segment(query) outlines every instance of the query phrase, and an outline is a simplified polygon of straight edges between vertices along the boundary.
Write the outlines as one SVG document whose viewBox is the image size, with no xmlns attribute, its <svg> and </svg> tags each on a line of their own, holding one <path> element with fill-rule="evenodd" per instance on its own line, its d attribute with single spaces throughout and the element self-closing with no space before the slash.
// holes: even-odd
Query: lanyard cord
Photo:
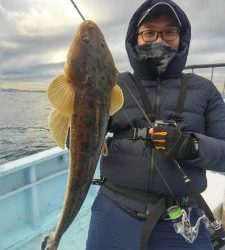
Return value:
<svg viewBox="0 0 225 250">
<path fill-rule="evenodd" d="M 150 127 L 154 127 L 153 123 L 150 120 L 147 115 L 145 111 L 142 107 L 139 102 L 130 89 L 126 83 L 123 79 L 120 79 L 121 83 L 125 86 L 128 91 L 130 95 L 133 99 L 137 105 L 141 112 L 142 112 L 148 123 L 149 128 Z M 153 159 L 153 161 L 152 162 L 159 174 L 171 195 L 173 197 L 177 204 L 178 204 L 178 202 L 172 190 L 166 181 L 162 173 Z M 124 115 L 129 123 L 134 130 L 135 128 L 132 123 L 127 113 L 123 108 L 122 110 L 124 114 Z M 142 138 L 138 138 L 139 141 L 144 145 L 143 139 L 142 141 L 141 139 Z M 152 158 L 152 157 L 149 152 L 150 151 L 147 151 L 150 158 L 151 160 Z"/>
</svg>

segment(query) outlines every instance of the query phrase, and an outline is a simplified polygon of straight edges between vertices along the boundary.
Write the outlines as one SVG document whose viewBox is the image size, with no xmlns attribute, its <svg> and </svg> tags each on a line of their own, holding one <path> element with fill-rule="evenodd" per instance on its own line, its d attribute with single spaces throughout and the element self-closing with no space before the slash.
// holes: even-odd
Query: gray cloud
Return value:
<svg viewBox="0 0 225 250">
<path fill-rule="evenodd" d="M 16 0 L 18 1 L 10 0 L 1 0 L 1 4 L 3 8 L 9 11 L 13 11 L 17 12 L 20 11 L 25 12 L 30 10 L 31 6 L 32 6 L 30 1 L 26 0 Z"/>
<path fill-rule="evenodd" d="M 24 81 L 25 82 L 48 82 L 54 78 L 57 75 L 61 74 L 63 70 L 64 65 L 64 61 L 60 63 L 56 63 L 44 64 L 34 65 L 26 67 L 22 67 L 17 69 L 7 69 L 3 72 L 5 79 L 5 80 L 9 81 L 20 82 Z"/>
<path fill-rule="evenodd" d="M 71 28 L 67 28 L 63 31 L 50 35 L 47 34 L 43 35 L 22 35 L 20 34 L 11 36 L 10 41 L 6 41 L 5 42 L 5 47 L 2 53 L 2 59 L 8 59 L 13 57 L 17 58 L 21 56 L 23 56 L 27 54 L 28 56 L 33 53 L 38 53 L 42 54 L 56 51 L 58 49 L 65 48 L 63 47 L 68 47 L 71 39 L 72 39 L 72 35 Z M 8 42 L 8 45 L 12 44 L 16 46 L 12 46 L 7 46 L 7 42 Z"/>
<path fill-rule="evenodd" d="M 1 27 L 0 40 L 0 81 L 43 81 L 47 82 L 55 76 L 59 72 L 63 70 L 64 59 L 56 63 L 52 63 L 51 58 L 59 52 L 67 50 L 74 32 L 78 26 L 78 22 L 74 23 L 60 23 L 56 16 L 52 19 L 52 23 L 55 17 L 60 24 L 49 29 L 45 28 L 43 23 L 40 22 L 43 27 L 29 26 L 29 28 L 23 29 L 23 20 L 20 20 L 22 13 L 26 14 L 30 13 L 31 9 L 37 7 L 37 13 L 45 9 L 45 2 L 24 0 L 1 0 L 0 7 L 0 23 Z M 223 13 L 225 8 L 225 4 L 224 0 L 175 0 L 184 10 L 191 21 L 192 29 L 192 41 L 188 60 L 188 64 L 223 62 L 225 61 L 225 16 Z M 92 15 L 96 15 L 98 25 L 102 29 L 119 71 L 130 70 L 124 44 L 128 23 L 131 16 L 136 9 L 143 1 L 137 0 L 123 1 L 116 0 L 110 1 L 100 0 L 96 1 L 88 0 L 77 1 L 78 5 L 87 19 L 92 18 Z M 74 16 L 79 15 L 74 11 Z M 48 23 L 48 27 L 51 27 L 51 23 Z M 60 2 L 55 1 L 55 5 Z"/>
</svg>

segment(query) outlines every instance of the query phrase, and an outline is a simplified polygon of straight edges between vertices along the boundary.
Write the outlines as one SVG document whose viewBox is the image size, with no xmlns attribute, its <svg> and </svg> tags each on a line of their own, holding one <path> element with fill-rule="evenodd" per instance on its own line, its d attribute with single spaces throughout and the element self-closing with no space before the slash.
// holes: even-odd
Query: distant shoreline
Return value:
<svg viewBox="0 0 225 250">
<path fill-rule="evenodd" d="M 38 93 L 46 93 L 46 91 L 44 90 L 28 90 L 14 89 L 13 88 L 9 89 L 1 89 L 0 87 L 0 92 L 22 92 L 35 93 L 33 92 Z"/>
<path fill-rule="evenodd" d="M 48 84 L 46 83 L 31 83 L 33 84 L 25 83 L 0 83 L 0 92 L 1 90 L 6 91 L 36 91 L 45 92 L 47 90 Z"/>
</svg>

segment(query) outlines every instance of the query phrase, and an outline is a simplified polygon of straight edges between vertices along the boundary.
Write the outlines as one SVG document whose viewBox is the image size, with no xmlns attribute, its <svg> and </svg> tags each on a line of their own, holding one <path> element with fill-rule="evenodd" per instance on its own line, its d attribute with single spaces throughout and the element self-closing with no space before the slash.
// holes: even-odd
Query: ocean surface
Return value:
<svg viewBox="0 0 225 250">
<path fill-rule="evenodd" d="M 27 156 L 56 146 L 56 145 L 50 135 L 48 127 L 48 115 L 52 108 L 48 102 L 46 92 L 37 91 L 0 90 L 0 164 L 1 164 Z"/>
</svg>

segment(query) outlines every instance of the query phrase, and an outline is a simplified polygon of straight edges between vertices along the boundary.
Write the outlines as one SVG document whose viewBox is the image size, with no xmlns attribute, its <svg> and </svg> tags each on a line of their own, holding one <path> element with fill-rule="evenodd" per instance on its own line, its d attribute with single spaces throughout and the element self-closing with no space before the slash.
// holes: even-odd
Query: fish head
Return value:
<svg viewBox="0 0 225 250">
<path fill-rule="evenodd" d="M 74 85 L 84 86 L 88 84 L 98 84 L 103 80 L 107 81 L 108 83 L 112 82 L 112 88 L 116 81 L 117 72 L 111 53 L 108 47 L 102 32 L 96 24 L 92 21 L 87 20 L 83 22 L 79 27 L 72 41 L 67 57 L 67 61 L 64 68 L 65 74 L 67 81 Z"/>
</svg>

